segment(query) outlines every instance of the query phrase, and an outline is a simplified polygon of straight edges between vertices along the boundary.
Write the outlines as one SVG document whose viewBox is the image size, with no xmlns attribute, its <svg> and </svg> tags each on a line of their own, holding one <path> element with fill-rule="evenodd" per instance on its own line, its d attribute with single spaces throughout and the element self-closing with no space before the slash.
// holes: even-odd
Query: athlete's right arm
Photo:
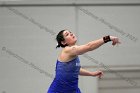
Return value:
<svg viewBox="0 0 140 93">
<path fill-rule="evenodd" d="M 67 47 L 65 48 L 65 52 L 69 54 L 70 55 L 75 56 L 76 55 L 80 55 L 93 50 L 99 48 L 102 44 L 103 46 L 104 42 L 103 38 L 96 40 L 86 43 L 88 44 L 81 45 L 77 46 L 79 45 L 70 46 L 72 47 Z M 120 43 L 117 37 L 111 36 L 110 35 L 111 42 L 112 40 L 112 45 L 117 45 L 115 44 Z"/>
</svg>

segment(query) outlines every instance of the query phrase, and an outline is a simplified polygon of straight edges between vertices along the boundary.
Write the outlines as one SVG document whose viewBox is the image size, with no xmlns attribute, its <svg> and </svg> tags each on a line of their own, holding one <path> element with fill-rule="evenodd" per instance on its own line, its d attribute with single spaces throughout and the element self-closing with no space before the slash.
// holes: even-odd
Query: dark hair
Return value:
<svg viewBox="0 0 140 93">
<path fill-rule="evenodd" d="M 62 30 L 57 34 L 56 39 L 56 40 L 58 44 L 56 47 L 57 48 L 61 47 L 65 47 L 69 45 L 66 44 L 64 45 L 60 42 L 65 40 L 63 36 L 63 32 L 66 30 Z"/>
</svg>

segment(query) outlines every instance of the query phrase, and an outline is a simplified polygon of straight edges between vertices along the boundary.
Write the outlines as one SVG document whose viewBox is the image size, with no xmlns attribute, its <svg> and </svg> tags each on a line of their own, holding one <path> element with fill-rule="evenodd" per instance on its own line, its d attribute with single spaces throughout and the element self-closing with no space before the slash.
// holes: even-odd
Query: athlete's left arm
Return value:
<svg viewBox="0 0 140 93">
<path fill-rule="evenodd" d="M 103 72 L 101 71 L 96 71 L 92 72 L 84 69 L 82 68 L 80 68 L 80 72 L 79 75 L 84 76 L 98 76 L 100 79 L 103 74 Z"/>
</svg>

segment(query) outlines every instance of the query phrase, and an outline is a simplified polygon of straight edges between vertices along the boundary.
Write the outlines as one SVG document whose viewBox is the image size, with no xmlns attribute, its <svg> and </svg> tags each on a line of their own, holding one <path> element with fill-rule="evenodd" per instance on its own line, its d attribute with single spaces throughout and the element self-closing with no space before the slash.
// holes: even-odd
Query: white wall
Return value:
<svg viewBox="0 0 140 93">
<path fill-rule="evenodd" d="M 22 6 L 23 1 L 19 6 L 14 5 L 11 7 L 0 7 L 0 53 L 0 92 L 13 93 L 44 93 L 47 89 L 52 81 L 52 76 L 47 74 L 49 73 L 54 75 L 55 66 L 55 62 L 57 58 L 57 55 L 59 51 L 55 49 L 56 44 L 55 39 L 56 34 L 61 30 L 66 28 L 69 29 L 77 35 L 79 44 L 83 44 L 89 41 L 97 39 L 109 34 L 117 36 L 121 39 L 122 44 L 116 47 L 111 46 L 111 42 L 106 44 L 100 48 L 92 52 L 89 52 L 88 55 L 96 60 L 100 63 L 104 63 L 106 65 L 140 65 L 139 61 L 140 51 L 140 43 L 139 39 L 140 31 L 139 33 L 140 25 L 139 27 L 140 21 L 139 17 L 140 15 L 140 5 L 127 6 L 123 5 L 111 6 L 110 5 L 106 6 L 101 5 L 97 6 L 82 6 L 76 7 L 69 3 L 67 3 L 71 6 L 57 6 L 57 4 L 54 6 L 31 6 L 33 5 L 26 6 L 26 4 Z M 80 83 L 79 85 L 83 93 L 93 93 L 91 92 L 98 93 L 98 87 L 97 79 L 92 77 L 80 77 Z M 93 66 L 98 65 L 87 58 L 83 56 L 80 56 L 82 66 Z M 89 69 L 94 71 L 96 69 Z M 10 1 L 5 3 L 11 3 Z M 12 4 L 16 4 L 16 2 Z"/>
</svg>

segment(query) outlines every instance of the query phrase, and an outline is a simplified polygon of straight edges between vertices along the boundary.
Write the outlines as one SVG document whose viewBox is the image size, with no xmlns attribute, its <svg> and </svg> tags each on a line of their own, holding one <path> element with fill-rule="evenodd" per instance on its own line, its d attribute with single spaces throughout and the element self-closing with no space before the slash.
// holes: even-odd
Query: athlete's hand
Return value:
<svg viewBox="0 0 140 93">
<path fill-rule="evenodd" d="M 98 76 L 100 80 L 103 75 L 103 71 L 99 70 L 99 71 L 94 72 L 97 74 L 94 76 Z"/>
<path fill-rule="evenodd" d="M 111 36 L 110 37 L 110 38 L 112 42 L 113 47 L 114 45 L 119 44 L 121 43 L 118 38 L 119 37 Z"/>
</svg>

